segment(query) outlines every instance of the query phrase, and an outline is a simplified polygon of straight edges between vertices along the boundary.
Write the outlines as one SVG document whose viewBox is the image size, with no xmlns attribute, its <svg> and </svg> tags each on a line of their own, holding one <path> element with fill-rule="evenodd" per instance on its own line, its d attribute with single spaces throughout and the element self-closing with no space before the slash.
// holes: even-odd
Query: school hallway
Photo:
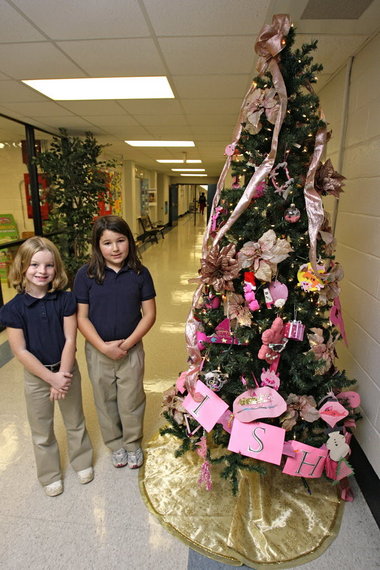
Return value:
<svg viewBox="0 0 380 570">
<path fill-rule="evenodd" d="M 110 453 L 102 443 L 84 357 L 84 343 L 80 334 L 78 341 L 78 360 L 82 374 L 84 405 L 88 428 L 95 452 L 95 480 L 87 485 L 80 485 L 76 475 L 68 464 L 64 428 L 58 411 L 56 421 L 56 433 L 62 454 L 64 477 L 64 494 L 54 498 L 46 497 L 36 478 L 34 459 L 23 394 L 23 370 L 21 364 L 11 356 L 5 333 L 0 333 L 0 381 L 1 385 L 0 418 L 0 485 L 1 489 L 0 534 L 0 569 L 58 570 L 62 569 L 79 570 L 121 570 L 153 568 L 160 570 L 216 570 L 232 567 L 201 555 L 168 532 L 148 510 L 140 494 L 137 470 L 116 469 L 111 465 Z M 173 385 L 179 373 L 187 368 L 184 329 L 195 286 L 189 279 L 196 277 L 200 262 L 205 217 L 189 214 L 180 219 L 178 225 L 143 252 L 143 262 L 149 269 L 154 279 L 157 295 L 157 322 L 144 340 L 146 359 L 145 386 L 147 394 L 147 407 L 145 425 L 145 442 L 154 435 L 163 421 L 160 415 L 162 392 Z M 380 567 L 378 527 L 355 481 L 351 478 L 355 500 L 346 504 L 339 535 L 322 556 L 300 567 L 306 570 L 374 570 Z M 14 294 L 3 284 L 4 301 Z"/>
</svg>

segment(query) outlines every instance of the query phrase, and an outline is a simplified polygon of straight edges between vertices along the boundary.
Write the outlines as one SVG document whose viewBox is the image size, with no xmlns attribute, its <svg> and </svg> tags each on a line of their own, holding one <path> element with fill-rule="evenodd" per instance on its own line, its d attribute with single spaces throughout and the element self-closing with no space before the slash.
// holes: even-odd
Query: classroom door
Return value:
<svg viewBox="0 0 380 570">
<path fill-rule="evenodd" d="M 178 224 L 178 184 L 171 184 L 169 187 L 169 226 L 174 226 Z"/>
</svg>

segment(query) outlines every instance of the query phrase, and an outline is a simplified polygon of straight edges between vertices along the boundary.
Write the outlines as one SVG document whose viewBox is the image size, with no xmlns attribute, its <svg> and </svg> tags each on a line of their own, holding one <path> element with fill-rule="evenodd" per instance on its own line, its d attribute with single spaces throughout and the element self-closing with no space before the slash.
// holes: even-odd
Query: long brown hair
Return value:
<svg viewBox="0 0 380 570">
<path fill-rule="evenodd" d="M 126 221 L 121 217 L 113 215 L 98 217 L 93 225 L 92 236 L 92 253 L 87 272 L 88 276 L 95 279 L 97 283 L 103 283 L 105 276 L 105 269 L 106 265 L 100 249 L 100 240 L 104 231 L 107 230 L 127 236 L 129 247 L 128 257 L 124 263 L 138 274 L 142 268 L 142 264 L 138 256 L 137 249 L 133 235 Z"/>
<path fill-rule="evenodd" d="M 52 254 L 54 262 L 55 275 L 53 280 L 50 285 L 49 291 L 61 290 L 66 287 L 68 280 L 59 251 L 53 243 L 46 238 L 38 236 L 34 236 L 25 241 L 19 248 L 9 272 L 8 280 L 10 285 L 14 287 L 19 293 L 25 292 L 27 283 L 25 275 L 28 268 L 29 268 L 32 256 L 41 251 L 48 251 Z"/>
</svg>

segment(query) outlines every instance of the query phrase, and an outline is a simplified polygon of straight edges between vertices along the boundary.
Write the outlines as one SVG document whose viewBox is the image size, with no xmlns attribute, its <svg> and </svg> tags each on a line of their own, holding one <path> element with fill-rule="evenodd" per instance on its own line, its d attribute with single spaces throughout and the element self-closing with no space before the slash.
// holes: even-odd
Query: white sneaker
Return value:
<svg viewBox="0 0 380 570">
<path fill-rule="evenodd" d="M 120 448 L 120 449 L 112 453 L 112 463 L 114 467 L 119 468 L 124 467 L 128 462 L 128 456 L 127 452 L 124 448 Z"/>
<path fill-rule="evenodd" d="M 58 480 L 44 487 L 45 494 L 48 496 L 52 497 L 60 495 L 63 491 L 63 484 L 62 480 Z"/>
<path fill-rule="evenodd" d="M 135 469 L 141 467 L 144 461 L 144 457 L 143 452 L 141 448 L 138 448 L 138 449 L 132 452 L 128 451 L 128 467 L 131 469 Z"/>
<path fill-rule="evenodd" d="M 80 484 L 84 485 L 90 482 L 94 479 L 94 472 L 93 467 L 88 467 L 90 468 L 87 468 L 77 472 L 78 477 Z"/>
</svg>

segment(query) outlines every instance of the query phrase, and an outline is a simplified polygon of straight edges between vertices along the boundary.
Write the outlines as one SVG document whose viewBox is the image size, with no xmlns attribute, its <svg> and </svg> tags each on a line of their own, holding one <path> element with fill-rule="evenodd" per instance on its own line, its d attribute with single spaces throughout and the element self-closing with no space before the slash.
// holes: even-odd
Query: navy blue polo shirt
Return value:
<svg viewBox="0 0 380 570">
<path fill-rule="evenodd" d="M 76 302 L 72 293 L 63 291 L 48 292 L 42 299 L 33 297 L 26 293 L 18 294 L 0 309 L 0 322 L 7 327 L 22 329 L 24 334 L 27 349 L 43 364 L 54 364 L 60 361 L 65 342 L 63 327 L 63 319 L 76 313 Z"/>
<path fill-rule="evenodd" d="M 156 296 L 152 278 L 147 268 L 143 266 L 139 274 L 126 265 L 117 272 L 105 266 L 105 278 L 102 284 L 98 284 L 95 279 L 87 276 L 88 265 L 84 265 L 78 272 L 74 282 L 73 291 L 78 303 L 89 304 L 88 316 L 102 340 L 106 342 L 108 341 L 124 339 L 130 336 L 135 329 L 142 317 L 141 310 L 141 303 Z"/>
</svg>

